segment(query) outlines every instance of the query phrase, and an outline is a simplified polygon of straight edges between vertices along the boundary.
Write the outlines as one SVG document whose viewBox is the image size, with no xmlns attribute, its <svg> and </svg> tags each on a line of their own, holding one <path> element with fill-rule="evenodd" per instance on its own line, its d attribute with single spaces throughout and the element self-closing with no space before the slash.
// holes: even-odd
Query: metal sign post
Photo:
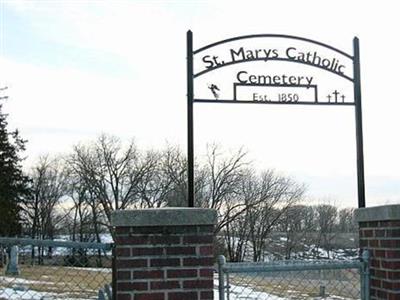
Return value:
<svg viewBox="0 0 400 300">
<path fill-rule="evenodd" d="M 188 103 L 187 104 L 188 130 L 187 134 L 188 134 L 188 171 L 188 207 L 194 207 L 194 153 L 193 130 L 193 43 L 192 32 L 189 30 L 187 33 L 187 99 Z"/>
<path fill-rule="evenodd" d="M 365 207 L 365 194 L 364 171 L 364 166 L 363 143 L 362 116 L 361 92 L 360 71 L 359 45 L 359 41 L 356 36 L 353 40 L 353 48 L 354 54 L 353 58 L 354 74 L 354 91 L 355 105 L 356 135 L 357 157 L 357 168 L 358 190 L 358 208 Z"/>
<path fill-rule="evenodd" d="M 296 105 L 349 106 L 355 106 L 356 128 L 357 163 L 358 207 L 365 207 L 365 194 L 361 96 L 359 49 L 359 42 L 356 36 L 353 41 L 354 56 L 329 45 L 309 39 L 295 36 L 274 34 L 260 34 L 235 37 L 210 44 L 193 51 L 193 36 L 190 29 L 187 33 L 187 80 L 188 146 L 188 206 L 193 208 L 195 199 L 194 182 L 193 107 L 193 103 L 267 104 Z M 225 74 L 220 77 L 212 71 L 221 70 L 226 67 L 232 68 L 236 71 L 236 75 L 225 72 L 215 72 Z M 254 65 L 257 61 L 262 67 L 261 74 L 254 73 Z M 196 85 L 207 92 L 196 93 L 194 87 L 194 79 L 199 80 Z M 286 72 L 284 67 L 296 65 L 295 71 Z M 323 75 L 315 75 L 315 71 L 325 71 Z M 246 46 L 237 43 L 241 40 L 247 41 Z M 253 67 L 249 70 L 243 69 L 243 65 Z M 330 83 L 336 78 L 340 79 L 339 83 Z M 210 75 L 211 82 L 202 79 Z M 250 42 L 255 42 L 254 46 L 250 46 Z"/>
</svg>

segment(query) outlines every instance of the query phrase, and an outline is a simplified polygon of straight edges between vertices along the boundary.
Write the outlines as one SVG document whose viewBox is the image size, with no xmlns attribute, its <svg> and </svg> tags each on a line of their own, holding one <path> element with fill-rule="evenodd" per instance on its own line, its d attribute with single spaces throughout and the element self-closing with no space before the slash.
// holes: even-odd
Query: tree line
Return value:
<svg viewBox="0 0 400 300">
<path fill-rule="evenodd" d="M 140 149 L 133 140 L 125 144 L 116 136 L 102 135 L 92 142 L 77 144 L 67 154 L 54 157 L 47 155 L 39 158 L 25 175 L 22 171 L 21 164 L 25 141 L 19 137 L 18 131 L 7 132 L 6 115 L 2 114 L 0 105 L 0 168 L 1 172 L 0 191 L 0 235 L 7 236 L 21 235 L 39 239 L 52 239 L 60 235 L 68 235 L 72 241 L 100 241 L 104 233 L 114 234 L 110 223 L 111 213 L 116 210 L 187 206 L 187 158 L 177 146 L 167 146 L 160 150 L 151 149 L 147 150 Z M 351 209 L 340 210 L 330 205 L 311 206 L 299 205 L 305 201 L 306 186 L 274 170 L 258 171 L 248 159 L 247 153 L 241 149 L 228 153 L 217 145 L 208 146 L 206 155 L 197 158 L 195 168 L 195 206 L 216 209 L 218 213 L 218 223 L 215 230 L 230 260 L 241 261 L 250 253 L 254 261 L 264 260 L 268 238 L 273 232 L 282 232 L 285 236 L 284 256 L 288 259 L 299 249 L 300 245 L 311 240 L 307 234 L 312 234 L 312 240 L 317 247 L 331 247 L 333 232 L 349 232 L 354 230 Z"/>
</svg>

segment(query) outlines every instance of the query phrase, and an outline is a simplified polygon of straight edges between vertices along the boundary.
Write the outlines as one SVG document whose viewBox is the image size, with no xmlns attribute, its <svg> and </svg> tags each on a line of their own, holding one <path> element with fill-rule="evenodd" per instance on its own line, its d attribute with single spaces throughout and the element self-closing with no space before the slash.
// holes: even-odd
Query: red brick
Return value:
<svg viewBox="0 0 400 300">
<path fill-rule="evenodd" d="M 387 274 L 387 272 L 382 270 L 376 269 L 374 271 L 374 276 L 378 278 L 386 278 Z"/>
<path fill-rule="evenodd" d="M 374 250 L 373 252 L 373 256 L 376 257 L 381 258 L 385 258 L 386 256 L 386 251 L 384 250 Z"/>
<path fill-rule="evenodd" d="M 389 297 L 386 299 L 391 300 L 399 300 L 400 298 L 400 294 L 398 293 L 388 293 L 387 297 Z"/>
<path fill-rule="evenodd" d="M 135 294 L 134 299 L 135 300 L 166 300 L 165 296 L 164 298 L 164 293 L 145 293 L 141 294 Z"/>
<path fill-rule="evenodd" d="M 390 281 L 383 281 L 382 284 L 383 284 L 382 287 L 386 289 L 389 289 L 393 291 L 400 291 L 400 282 L 398 281 L 394 282 Z"/>
<path fill-rule="evenodd" d="M 380 229 L 376 229 L 375 232 L 375 236 L 378 237 L 385 237 L 386 235 L 386 230 Z"/>
<path fill-rule="evenodd" d="M 367 223 L 366 226 L 367 227 L 378 227 L 379 225 L 380 224 L 376 221 L 371 221 L 373 222 L 365 222 Z"/>
<path fill-rule="evenodd" d="M 376 290 L 376 295 L 381 298 L 387 299 L 387 292 L 385 291 L 380 290 Z"/>
<path fill-rule="evenodd" d="M 368 222 L 359 222 L 359 228 L 360 230 L 366 228 L 364 227 L 368 227 Z"/>
<path fill-rule="evenodd" d="M 146 290 L 148 289 L 148 285 L 147 282 L 118 282 L 117 285 L 117 290 L 120 291 L 129 291 L 142 290 Z"/>
<path fill-rule="evenodd" d="M 387 225 L 385 226 L 392 227 L 400 227 L 400 221 L 387 221 Z"/>
<path fill-rule="evenodd" d="M 380 268 L 380 260 L 375 259 L 371 259 L 370 261 L 370 265 L 375 268 Z"/>
<path fill-rule="evenodd" d="M 200 255 L 205 256 L 212 256 L 213 254 L 213 246 L 201 246 L 200 249 Z"/>
<path fill-rule="evenodd" d="M 165 228 L 163 225 L 162 227 L 158 226 L 144 226 L 136 227 L 136 225 L 132 231 L 132 232 L 137 235 L 148 235 L 153 234 L 151 235 L 158 234 L 165 234 Z"/>
<path fill-rule="evenodd" d="M 156 245 L 160 244 L 162 245 L 179 244 L 180 242 L 180 236 L 174 235 L 132 235 L 132 234 L 129 236 L 117 236 L 116 239 L 116 243 L 119 245 Z"/>
<path fill-rule="evenodd" d="M 199 226 L 198 227 L 198 231 L 201 233 L 214 233 L 215 228 L 214 225 L 201 225 Z"/>
<path fill-rule="evenodd" d="M 365 229 L 360 231 L 360 236 L 365 237 L 373 237 L 373 234 L 374 230 L 370 229 Z"/>
<path fill-rule="evenodd" d="M 197 269 L 174 269 L 170 270 L 167 270 L 167 277 L 170 278 L 184 278 L 193 277 L 197 277 Z"/>
<path fill-rule="evenodd" d="M 359 244 L 360 247 L 363 248 L 368 247 L 368 240 L 360 239 Z"/>
<path fill-rule="evenodd" d="M 400 240 L 391 239 L 393 240 L 388 239 L 390 240 L 381 240 L 381 247 L 388 248 L 400 248 Z"/>
<path fill-rule="evenodd" d="M 380 288 L 382 285 L 382 281 L 377 279 L 371 279 L 371 285 L 372 287 L 376 287 Z"/>
<path fill-rule="evenodd" d="M 117 236 L 121 234 L 129 234 L 130 232 L 130 228 L 132 227 L 116 227 L 116 234 Z"/>
<path fill-rule="evenodd" d="M 205 235 L 203 236 L 196 235 L 192 236 L 184 236 L 183 239 L 183 243 L 186 244 L 212 244 L 213 242 L 213 235 Z"/>
<path fill-rule="evenodd" d="M 370 290 L 370 296 L 376 296 L 376 290 L 371 287 Z"/>
<path fill-rule="evenodd" d="M 183 261 L 183 266 L 212 266 L 213 264 L 213 259 L 212 257 L 210 258 L 184 258 Z"/>
<path fill-rule="evenodd" d="M 164 278 L 164 271 L 160 270 L 150 270 L 148 271 L 134 271 L 133 274 L 133 278 L 136 279 L 157 279 Z"/>
<path fill-rule="evenodd" d="M 180 266 L 180 259 L 178 258 L 167 258 L 165 259 L 151 259 L 150 263 L 151 267 L 157 267 L 174 266 Z"/>
<path fill-rule="evenodd" d="M 205 289 L 210 288 L 208 289 L 213 289 L 213 280 L 186 280 L 184 281 L 183 282 L 183 288 L 194 289 Z"/>
<path fill-rule="evenodd" d="M 198 300 L 198 293 L 196 292 L 172 292 L 168 293 L 168 300 Z"/>
<path fill-rule="evenodd" d="M 162 255 L 163 253 L 163 248 L 158 248 L 153 247 L 149 248 L 132 248 L 131 252 L 132 252 L 131 256 L 147 256 Z"/>
<path fill-rule="evenodd" d="M 373 240 L 369 240 L 368 243 L 369 247 L 374 248 L 379 247 L 379 240 L 375 240 L 375 239 Z"/>
<path fill-rule="evenodd" d="M 389 258 L 400 258 L 400 249 L 398 250 L 387 250 L 386 253 L 386 257 Z"/>
<path fill-rule="evenodd" d="M 155 281 L 150 283 L 150 289 L 153 290 L 159 290 L 164 289 L 162 290 L 169 289 L 178 289 L 180 288 L 180 284 L 179 281 Z"/>
<path fill-rule="evenodd" d="M 116 251 L 116 255 L 119 257 L 129 257 L 130 255 L 130 248 L 118 248 L 117 246 Z"/>
<path fill-rule="evenodd" d="M 400 229 L 390 229 L 386 230 L 386 236 L 389 237 L 400 237 Z"/>
<path fill-rule="evenodd" d="M 167 253 L 167 255 L 195 255 L 196 253 L 196 248 L 194 247 L 170 247 L 166 249 Z"/>
<path fill-rule="evenodd" d="M 150 240 L 150 244 L 155 245 L 159 244 L 164 245 L 180 244 L 180 236 L 170 235 L 172 236 L 166 235 L 163 235 L 159 236 L 151 236 Z"/>
<path fill-rule="evenodd" d="M 200 299 L 203 300 L 209 300 L 214 299 L 213 292 L 214 291 L 202 291 L 200 294 Z"/>
<path fill-rule="evenodd" d="M 117 258 L 116 264 L 117 268 L 134 268 L 147 267 L 147 260 L 145 259 L 138 259 L 122 260 L 118 260 Z"/>
<path fill-rule="evenodd" d="M 382 268 L 389 269 L 399 270 L 400 268 L 400 261 L 383 261 L 381 262 Z"/>
<path fill-rule="evenodd" d="M 131 272 L 129 271 L 118 271 L 117 274 L 117 279 L 120 280 L 130 280 L 131 278 Z"/>
<path fill-rule="evenodd" d="M 214 269 L 201 269 L 200 272 L 200 276 L 203 277 L 213 277 L 214 273 Z"/>
<path fill-rule="evenodd" d="M 138 245 L 142 244 L 147 245 L 148 243 L 148 236 L 116 236 L 115 241 L 116 244 L 119 245 Z"/>
<path fill-rule="evenodd" d="M 387 274 L 387 278 L 393 280 L 400 280 L 400 272 L 388 271 Z"/>
<path fill-rule="evenodd" d="M 122 294 L 118 293 L 117 296 L 117 300 L 131 300 L 131 295 L 129 294 Z"/>
</svg>

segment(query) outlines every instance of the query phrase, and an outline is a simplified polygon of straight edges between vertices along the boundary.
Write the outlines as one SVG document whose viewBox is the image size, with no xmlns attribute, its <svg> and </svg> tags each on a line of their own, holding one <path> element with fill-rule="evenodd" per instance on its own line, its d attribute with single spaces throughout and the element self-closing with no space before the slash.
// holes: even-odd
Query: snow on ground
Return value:
<svg viewBox="0 0 400 300">
<path fill-rule="evenodd" d="M 17 287 L 15 288 L 3 288 L 5 289 L 0 288 L 0 300 L 6 299 L 7 300 L 79 300 L 98 299 L 96 298 L 81 298 L 77 297 L 71 298 L 65 295 L 61 294 L 52 293 L 46 292 L 40 292 L 32 290 L 25 290 Z"/>
<path fill-rule="evenodd" d="M 229 300 L 284 300 L 288 298 L 283 298 L 278 296 L 272 295 L 268 293 L 255 291 L 254 289 L 247 287 L 239 286 L 232 284 L 230 284 L 230 295 Z M 218 282 L 218 280 L 214 280 L 214 299 L 217 300 L 219 299 Z"/>
<path fill-rule="evenodd" d="M 64 267 L 62 268 L 77 270 L 81 270 L 93 272 L 110 273 L 112 273 L 112 269 L 110 268 L 100 268 L 84 267 Z"/>
<path fill-rule="evenodd" d="M 0 289 L 0 299 L 20 300 L 41 300 L 45 299 L 43 294 L 35 291 L 29 290 L 21 290 L 10 288 L 6 288 L 4 289 Z"/>
<path fill-rule="evenodd" d="M 230 295 L 229 300 L 279 300 L 298 299 L 299 297 L 294 296 L 283 297 L 264 292 L 257 291 L 257 290 L 250 287 L 241 286 L 230 283 Z M 345 298 L 338 296 L 332 295 L 324 297 L 319 297 L 304 295 L 297 295 L 298 291 L 288 290 L 287 293 L 289 294 L 301 296 L 301 299 L 324 300 L 349 300 L 353 298 Z M 214 280 L 214 299 L 219 300 L 219 292 L 218 288 L 219 284 L 217 277 Z M 224 297 L 227 299 L 227 296 Z"/>
<path fill-rule="evenodd" d="M 33 280 L 29 280 L 21 278 L 11 277 L 0 276 L 0 283 L 4 283 L 23 284 L 37 284 L 46 285 L 50 285 L 54 284 L 53 282 L 41 281 Z"/>
<path fill-rule="evenodd" d="M 50 299 L 54 300 L 61 299 L 86 300 L 91 298 L 68 298 L 62 295 L 63 294 L 37 292 L 33 290 L 28 290 L 22 286 L 16 286 L 12 288 L 0 288 L 0 299 L 19 300 L 43 300 Z M 270 294 L 265 292 L 261 292 L 249 287 L 242 286 L 230 284 L 230 300 L 285 300 L 291 298 L 286 298 Z M 219 299 L 218 283 L 218 279 L 214 279 L 214 299 L 217 300 Z M 325 297 L 324 300 L 333 300 L 346 299 L 341 297 L 335 296 L 331 296 L 329 297 Z M 316 297 L 308 297 L 311 299 L 316 300 L 322 298 Z"/>
</svg>

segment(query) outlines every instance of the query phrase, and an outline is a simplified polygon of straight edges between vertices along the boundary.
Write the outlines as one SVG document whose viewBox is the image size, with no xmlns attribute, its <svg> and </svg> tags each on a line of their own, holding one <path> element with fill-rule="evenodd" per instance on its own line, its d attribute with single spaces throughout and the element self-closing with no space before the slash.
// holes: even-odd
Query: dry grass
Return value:
<svg viewBox="0 0 400 300">
<path fill-rule="evenodd" d="M 330 274 L 326 272 L 320 279 L 315 276 L 310 276 L 309 272 L 292 272 L 269 274 L 267 277 L 266 274 L 232 274 L 228 277 L 231 285 L 231 292 L 240 294 L 245 300 L 244 296 L 253 297 L 252 300 L 259 293 L 267 293 L 272 295 L 294 299 L 308 299 L 320 296 L 320 287 L 322 284 L 325 288 L 325 295 L 330 296 L 330 299 L 359 299 L 360 285 L 358 272 L 350 270 L 343 270 L 338 273 L 338 271 L 334 271 Z M 241 287 L 247 287 L 246 291 Z"/>
<path fill-rule="evenodd" d="M 32 266 L 26 265 L 22 265 L 20 275 L 16 277 L 2 277 L 0 280 L 0 287 L 4 288 L 18 286 L 22 286 L 26 289 L 53 294 L 60 294 L 60 298 L 90 298 L 97 295 L 99 289 L 105 285 L 111 283 L 111 269 L 99 269 L 101 270 L 56 266 L 40 266 L 36 265 Z M 4 275 L 4 270 L 0 273 Z"/>
</svg>

